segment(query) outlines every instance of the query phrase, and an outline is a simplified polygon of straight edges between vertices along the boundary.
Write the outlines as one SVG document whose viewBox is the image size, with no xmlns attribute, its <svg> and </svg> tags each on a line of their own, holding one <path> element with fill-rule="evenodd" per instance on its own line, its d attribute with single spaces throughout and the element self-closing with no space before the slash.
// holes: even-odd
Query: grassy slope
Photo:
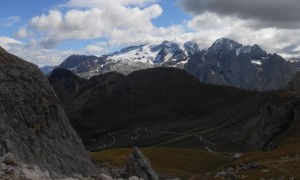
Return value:
<svg viewBox="0 0 300 180">
<path fill-rule="evenodd" d="M 287 137 L 280 143 L 279 147 L 272 151 L 268 152 L 253 152 L 245 154 L 238 159 L 235 163 L 238 164 L 246 162 L 254 161 L 258 161 L 262 165 L 262 169 L 254 169 L 242 172 L 247 175 L 248 179 L 257 179 L 262 177 L 265 178 L 278 178 L 284 176 L 289 178 L 294 177 L 296 179 L 300 179 L 300 156 L 299 158 L 300 152 L 300 122 L 298 125 L 291 128 L 289 132 L 287 133 Z M 269 171 L 268 173 L 262 172 L 263 169 L 268 169 Z"/>
<path fill-rule="evenodd" d="M 189 177 L 198 175 L 206 172 L 215 170 L 217 168 L 230 162 L 230 158 L 226 156 L 214 153 L 211 153 L 193 149 L 167 148 L 143 148 L 141 149 L 145 156 L 149 158 L 155 168 L 159 173 L 175 175 L 181 177 Z M 124 166 L 126 162 L 126 159 L 131 150 L 129 149 L 123 149 L 113 149 L 96 152 L 89 153 L 92 160 L 99 163 L 103 165 L 102 163 L 109 163 L 105 166 L 112 167 L 110 166 L 119 167 Z"/>
</svg>

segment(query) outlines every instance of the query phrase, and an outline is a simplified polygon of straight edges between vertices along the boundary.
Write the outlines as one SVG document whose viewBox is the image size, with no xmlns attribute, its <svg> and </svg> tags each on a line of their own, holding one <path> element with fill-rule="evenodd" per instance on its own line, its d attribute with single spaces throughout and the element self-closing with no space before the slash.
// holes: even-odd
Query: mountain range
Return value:
<svg viewBox="0 0 300 180">
<path fill-rule="evenodd" d="M 1 123 L 0 132 L 0 179 L 68 179 L 66 175 L 73 177 L 71 179 L 110 179 L 109 174 L 113 177 L 129 179 L 129 175 L 145 176 L 122 167 L 122 163 L 131 163 L 129 167 L 135 167 L 140 160 L 149 164 L 140 151 L 136 156 L 137 149 L 130 154 L 131 160 L 133 156 L 138 159 L 131 161 L 123 157 L 131 151 L 123 147 L 146 146 L 142 150 L 158 168 L 160 178 L 167 179 L 178 177 L 187 178 L 192 176 L 198 179 L 211 179 L 215 177 L 245 177 L 250 180 L 259 177 L 284 177 L 299 178 L 300 96 L 300 73 L 296 74 L 286 88 L 282 90 L 265 92 L 245 90 L 221 85 L 212 85 L 199 82 L 199 79 L 179 68 L 161 67 L 135 71 L 127 75 L 116 72 L 110 72 L 85 79 L 78 76 L 68 69 L 55 68 L 47 80 L 38 67 L 19 58 L 0 48 L 0 98 L 1 102 L 0 119 Z M 87 156 L 80 135 L 88 151 L 98 151 L 89 154 L 100 168 L 106 167 L 108 171 L 96 168 Z M 139 164 L 134 170 L 143 170 L 145 166 Z M 236 159 L 231 158 L 240 153 L 246 153 Z M 267 152 L 251 150 L 267 150 Z M 90 177 L 82 177 L 80 174 Z"/>
<path fill-rule="evenodd" d="M 277 54 L 269 54 L 262 49 L 258 45 L 246 46 L 227 38 L 222 38 L 217 40 L 207 49 L 200 50 L 199 46 L 195 43 L 191 42 L 187 42 L 182 45 L 178 43 L 170 41 L 165 41 L 160 44 L 149 44 L 127 47 L 119 51 L 99 57 L 95 56 L 77 55 L 72 55 L 59 65 L 58 68 L 65 68 L 70 70 L 81 77 L 89 79 L 93 76 L 102 74 L 114 71 L 126 75 L 138 70 L 159 67 L 174 67 L 182 69 L 196 77 L 202 82 L 219 85 L 224 85 L 251 90 L 260 90 L 265 91 L 285 88 L 287 84 L 297 72 L 297 66 L 296 61 L 291 62 L 287 61 Z"/>
</svg>

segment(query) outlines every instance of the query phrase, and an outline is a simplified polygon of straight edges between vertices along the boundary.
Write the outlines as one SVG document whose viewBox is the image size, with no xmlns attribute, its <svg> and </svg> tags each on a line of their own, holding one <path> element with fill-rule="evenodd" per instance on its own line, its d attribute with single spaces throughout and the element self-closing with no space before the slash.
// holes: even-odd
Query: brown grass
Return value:
<svg viewBox="0 0 300 180">
<path fill-rule="evenodd" d="M 181 177 L 189 177 L 215 170 L 217 168 L 230 162 L 230 158 L 226 156 L 215 153 L 211 153 L 193 149 L 166 148 L 141 148 L 141 150 L 144 154 L 152 163 L 155 168 L 159 173 L 175 175 Z M 103 151 L 89 153 L 92 160 L 97 162 L 109 162 L 110 166 L 120 167 L 125 165 L 126 159 L 131 149 L 112 149 Z"/>
<path fill-rule="evenodd" d="M 300 125 L 299 122 L 297 126 L 292 127 L 289 133 L 285 139 L 279 144 L 279 147 L 272 151 L 266 152 L 259 151 L 247 153 L 245 154 L 235 161 L 235 164 L 239 164 L 252 161 L 258 161 L 262 165 L 262 169 L 254 169 L 242 172 L 243 174 L 247 175 L 247 179 L 272 178 L 279 178 L 283 176 L 287 179 L 293 177 L 296 179 L 300 179 L 300 156 L 299 158 L 300 152 Z M 268 169 L 270 172 L 262 172 L 263 169 Z"/>
</svg>

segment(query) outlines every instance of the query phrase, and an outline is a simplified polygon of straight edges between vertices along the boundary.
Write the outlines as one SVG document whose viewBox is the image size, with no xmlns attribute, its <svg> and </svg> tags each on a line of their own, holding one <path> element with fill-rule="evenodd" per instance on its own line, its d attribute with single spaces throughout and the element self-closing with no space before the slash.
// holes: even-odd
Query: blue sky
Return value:
<svg viewBox="0 0 300 180">
<path fill-rule="evenodd" d="M 111 1 L 103 0 L 49 0 L 45 1 L 37 0 L 2 0 L 0 8 L 0 45 L 8 51 L 17 55 L 40 66 L 47 65 L 56 65 L 72 54 L 85 54 L 102 55 L 119 49 L 125 46 L 149 43 L 159 43 L 164 40 L 176 40 L 179 44 L 188 41 L 193 41 L 199 44 L 200 48 L 208 48 L 217 38 L 227 37 L 235 40 L 243 44 L 259 44 L 270 53 L 276 52 L 288 57 L 300 56 L 300 25 L 299 18 L 293 20 L 293 16 L 299 17 L 297 12 L 286 15 L 271 14 L 275 10 L 284 12 L 300 4 L 294 0 L 286 0 L 284 4 L 279 0 L 272 0 L 271 6 L 269 0 L 253 0 L 253 4 L 246 4 L 239 0 L 231 0 L 231 6 L 225 5 L 223 0 L 115 0 Z"/>
</svg>

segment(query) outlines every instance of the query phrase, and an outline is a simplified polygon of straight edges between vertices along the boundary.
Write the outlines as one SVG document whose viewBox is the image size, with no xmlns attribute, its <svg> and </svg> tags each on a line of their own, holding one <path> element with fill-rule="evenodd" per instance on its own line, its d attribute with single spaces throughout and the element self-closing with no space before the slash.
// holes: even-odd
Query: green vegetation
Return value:
<svg viewBox="0 0 300 180">
<path fill-rule="evenodd" d="M 175 175 L 181 177 L 189 177 L 198 175 L 206 172 L 213 171 L 217 168 L 224 165 L 228 164 L 230 161 L 230 157 L 222 155 L 215 153 L 205 152 L 200 150 L 192 149 L 168 148 L 141 148 L 141 150 L 144 154 L 151 162 L 155 168 L 159 173 L 166 174 Z M 113 149 L 96 152 L 88 153 L 93 161 L 110 166 L 120 167 L 125 165 L 127 157 L 131 150 L 132 149 L 127 149 L 122 148 L 118 149 Z"/>
</svg>

